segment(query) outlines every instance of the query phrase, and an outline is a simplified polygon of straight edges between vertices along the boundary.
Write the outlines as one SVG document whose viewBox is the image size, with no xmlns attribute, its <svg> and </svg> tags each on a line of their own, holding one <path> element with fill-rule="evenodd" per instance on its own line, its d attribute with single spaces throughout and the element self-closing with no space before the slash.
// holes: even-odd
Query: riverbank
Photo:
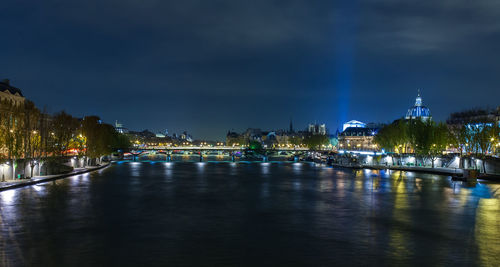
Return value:
<svg viewBox="0 0 500 267">
<path fill-rule="evenodd" d="M 102 165 L 76 169 L 71 172 L 57 175 L 40 176 L 29 179 L 25 179 L 17 181 L 0 182 L 0 191 L 2 191 L 17 188 L 36 184 L 66 178 L 70 176 L 82 174 L 90 172 L 108 167 L 111 163 L 107 163 Z"/>
</svg>

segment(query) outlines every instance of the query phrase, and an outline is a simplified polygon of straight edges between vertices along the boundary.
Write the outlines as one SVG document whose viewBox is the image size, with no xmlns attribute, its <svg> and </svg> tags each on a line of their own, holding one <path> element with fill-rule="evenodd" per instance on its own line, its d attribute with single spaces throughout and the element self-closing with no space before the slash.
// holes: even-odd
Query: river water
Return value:
<svg viewBox="0 0 500 267">
<path fill-rule="evenodd" d="M 500 266 L 500 184 L 480 182 L 470 185 L 450 181 L 450 177 L 407 172 L 336 169 L 312 163 L 178 162 L 120 162 L 100 171 L 42 184 L 0 192 L 0 266 L 284 266 L 401 266 L 405 265 L 422 266 Z"/>
</svg>

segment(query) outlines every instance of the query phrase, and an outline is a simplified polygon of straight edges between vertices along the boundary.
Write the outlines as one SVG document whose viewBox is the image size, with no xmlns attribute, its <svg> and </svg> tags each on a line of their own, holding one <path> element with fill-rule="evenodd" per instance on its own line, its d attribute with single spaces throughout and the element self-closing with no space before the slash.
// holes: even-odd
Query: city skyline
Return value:
<svg viewBox="0 0 500 267">
<path fill-rule="evenodd" d="M 232 128 L 224 132 L 226 133 L 233 132 L 243 132 L 252 129 L 264 129 L 270 131 L 289 131 L 293 128 L 294 132 L 309 132 L 311 125 L 318 125 L 322 124 L 325 128 L 327 134 L 336 135 L 345 130 L 345 125 L 351 122 L 355 122 L 362 123 L 356 120 L 344 121 L 340 122 L 340 124 L 334 127 L 329 127 L 323 122 L 319 123 L 315 119 L 313 123 L 310 121 L 304 125 L 299 125 L 298 128 L 290 117 L 288 128 L 279 126 L 272 126 L 269 128 L 264 128 L 256 126 L 249 126 L 238 129 Z M 164 136 L 170 136 L 175 137 L 184 134 L 191 136 L 190 130 L 173 127 L 167 128 L 167 127 L 158 129 L 154 128 L 146 128 L 130 129 L 123 125 L 122 121 L 115 120 L 114 123 L 108 122 L 108 123 L 113 125 L 118 131 L 120 133 L 124 133 L 124 130 L 138 133 L 142 131 L 145 132 L 150 132 L 156 134 L 161 134 Z M 394 119 L 383 122 L 368 121 L 368 123 L 363 123 L 364 124 L 387 125 L 396 120 L 405 118 L 407 119 L 412 110 L 419 109 L 422 107 L 428 111 L 432 121 L 432 116 L 429 109 L 423 104 L 423 100 L 419 88 L 414 106 L 410 107 L 407 112 L 406 115 L 398 117 Z M 227 136 L 224 135 L 220 136 L 213 136 L 209 138 L 205 136 L 195 136 L 192 140 L 211 140 L 211 141 L 224 139 Z M 7 79 L 4 79 L 1 83 L 8 86 L 11 82 Z M 484 108 L 476 107 L 467 110 L 473 110 L 477 108 L 484 110 Z M 494 111 L 495 109 L 487 107 L 486 110 Z M 11 87 L 16 90 L 21 90 L 15 87 Z M 419 116 L 418 114 L 414 114 L 414 116 Z M 496 110 L 500 109 L 499 105 Z M 99 116 L 96 113 L 95 116 Z M 295 125 L 295 127 L 291 126 Z"/>
<path fill-rule="evenodd" d="M 451 3 L 376 1 L 363 1 L 346 3 L 293 1 L 288 3 L 261 1 L 246 2 L 224 1 L 213 4 L 190 1 L 175 4 L 155 1 L 119 3 L 110 0 L 95 2 L 76 2 L 62 6 L 57 1 L 27 2 L 8 1 L 4 6 L 8 10 L 0 20 L 3 34 L 9 42 L 0 43 L 1 55 L 8 67 L 1 70 L 0 78 L 7 78 L 40 107 L 48 106 L 50 112 L 65 110 L 74 116 L 97 115 L 107 122 L 119 121 L 132 130 L 169 128 L 173 133 L 186 130 L 196 136 L 219 140 L 228 130 L 255 127 L 267 129 L 287 128 L 290 116 L 298 127 L 316 121 L 326 123 L 331 130 L 352 119 L 385 123 L 401 117 L 413 104 L 418 88 L 436 121 L 444 121 L 450 113 L 474 107 L 496 107 L 500 96 L 498 71 L 500 55 L 496 51 L 499 41 L 499 4 L 493 1 L 466 3 L 462 1 Z"/>
</svg>

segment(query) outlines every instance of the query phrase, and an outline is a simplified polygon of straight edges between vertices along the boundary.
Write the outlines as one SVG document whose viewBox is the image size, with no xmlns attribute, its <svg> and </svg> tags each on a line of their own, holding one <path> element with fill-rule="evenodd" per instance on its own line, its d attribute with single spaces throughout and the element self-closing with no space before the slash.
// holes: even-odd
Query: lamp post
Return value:
<svg viewBox="0 0 500 267">
<path fill-rule="evenodd" d="M 2 182 L 5 182 L 5 176 L 4 171 L 5 173 L 5 164 L 2 164 Z"/>
</svg>

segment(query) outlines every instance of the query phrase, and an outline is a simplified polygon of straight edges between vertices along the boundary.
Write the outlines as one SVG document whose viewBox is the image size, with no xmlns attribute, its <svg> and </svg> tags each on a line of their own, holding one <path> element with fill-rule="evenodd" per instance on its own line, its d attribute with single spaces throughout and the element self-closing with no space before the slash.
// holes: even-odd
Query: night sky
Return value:
<svg viewBox="0 0 500 267">
<path fill-rule="evenodd" d="M 228 130 L 242 131 L 249 127 L 268 129 L 287 128 L 291 117 L 296 128 L 305 128 L 308 122 L 325 122 L 332 133 L 343 121 L 355 119 L 367 122 L 388 122 L 403 116 L 415 100 L 417 89 L 421 88 L 424 104 L 429 107 L 435 120 L 444 120 L 452 112 L 474 107 L 495 107 L 500 104 L 500 0 L 470 0 L 414 1 L 388 0 L 352 1 L 190 0 L 169 1 L 161 0 L 47 0 L 43 1 L 3 0 L 1 6 L 0 79 L 7 78 L 40 108 L 45 106 L 52 112 L 64 110 L 76 116 L 98 115 L 106 122 L 120 121 L 129 129 L 137 130 L 148 129 L 156 131 L 168 128 L 170 133 L 186 130 L 196 138 L 222 139 Z"/>
</svg>

